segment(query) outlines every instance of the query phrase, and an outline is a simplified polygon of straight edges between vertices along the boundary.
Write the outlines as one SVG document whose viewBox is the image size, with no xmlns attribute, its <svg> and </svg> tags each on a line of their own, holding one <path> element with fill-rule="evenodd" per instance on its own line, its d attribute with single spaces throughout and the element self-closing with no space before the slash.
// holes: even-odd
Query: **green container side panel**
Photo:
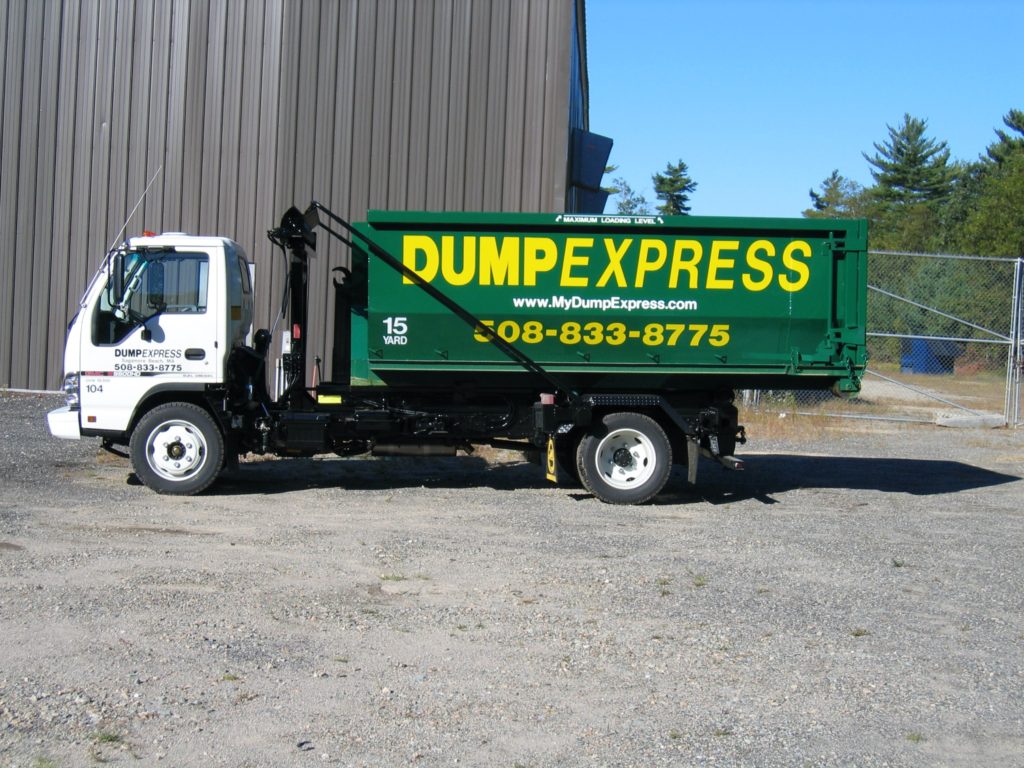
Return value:
<svg viewBox="0 0 1024 768">
<path fill-rule="evenodd" d="M 811 386 L 854 388 L 866 362 L 865 343 L 867 225 L 863 220 L 840 220 L 593 216 L 542 214 L 372 212 L 359 229 L 396 258 L 542 366 L 577 381 L 621 386 L 638 374 L 662 387 L 695 388 L 708 376 L 735 388 L 757 388 L 764 377 L 812 380 Z M 401 382 L 403 372 L 519 372 L 523 370 L 482 334 L 377 257 L 356 252 L 368 265 L 366 327 L 353 326 L 353 349 L 365 353 L 366 379 Z"/>
<path fill-rule="evenodd" d="M 367 354 L 367 319 L 364 307 L 351 311 L 351 327 L 350 331 L 351 337 L 351 385 L 369 385 L 375 383 L 371 377 Z"/>
</svg>

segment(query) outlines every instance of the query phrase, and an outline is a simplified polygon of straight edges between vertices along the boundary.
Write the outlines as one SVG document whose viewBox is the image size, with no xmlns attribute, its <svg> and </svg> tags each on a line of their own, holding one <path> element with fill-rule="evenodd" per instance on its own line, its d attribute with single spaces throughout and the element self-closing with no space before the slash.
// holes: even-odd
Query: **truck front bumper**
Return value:
<svg viewBox="0 0 1024 768">
<path fill-rule="evenodd" d="M 48 428 L 53 436 L 65 439 L 80 439 L 81 435 L 79 417 L 80 411 L 66 406 L 50 411 L 47 415 Z"/>
</svg>

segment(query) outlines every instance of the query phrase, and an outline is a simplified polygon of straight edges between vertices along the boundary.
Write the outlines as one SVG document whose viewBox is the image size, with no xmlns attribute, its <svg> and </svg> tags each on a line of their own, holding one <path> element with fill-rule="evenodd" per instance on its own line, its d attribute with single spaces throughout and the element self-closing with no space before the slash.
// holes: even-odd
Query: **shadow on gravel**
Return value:
<svg viewBox="0 0 1024 768">
<path fill-rule="evenodd" d="M 455 457 L 451 458 L 419 458 L 332 459 L 324 460 L 295 458 L 286 460 L 246 463 L 236 472 L 225 475 L 206 493 L 210 495 L 273 494 L 313 488 L 337 488 L 353 490 L 384 490 L 394 488 L 439 488 L 462 489 L 481 487 L 497 490 L 537 489 L 551 487 L 538 465 L 527 463 L 491 464 L 479 457 Z"/>
<path fill-rule="evenodd" d="M 702 462 L 697 487 L 686 486 L 685 476 L 674 476 L 666 492 L 657 499 L 657 504 L 676 504 L 696 501 L 723 504 L 755 499 L 768 504 L 778 503 L 773 495 L 803 488 L 830 488 L 846 490 L 867 490 L 928 496 L 952 493 L 1000 485 L 1021 480 L 1018 476 L 1000 473 L 954 461 L 911 459 L 808 456 L 786 454 L 753 456 L 747 461 L 745 470 L 738 472 L 727 471 L 709 462 Z"/>
<path fill-rule="evenodd" d="M 1010 483 L 1021 478 L 953 461 L 875 458 L 824 457 L 784 454 L 751 456 L 744 471 L 727 471 L 710 462 L 702 461 L 696 487 L 686 485 L 684 468 L 677 468 L 664 492 L 653 502 L 658 505 L 698 503 L 729 504 L 753 498 L 767 504 L 778 503 L 772 496 L 801 488 L 828 488 L 928 495 L 946 494 Z M 243 464 L 239 471 L 221 478 L 207 493 L 211 495 L 276 494 L 311 488 L 334 488 L 372 491 L 393 488 L 431 488 L 464 489 L 480 487 L 503 491 L 551 488 L 539 466 L 525 462 L 493 464 L 476 457 L 415 459 L 411 458 L 334 460 L 294 459 Z M 562 486 L 566 495 L 581 502 L 595 497 L 577 488 Z"/>
</svg>

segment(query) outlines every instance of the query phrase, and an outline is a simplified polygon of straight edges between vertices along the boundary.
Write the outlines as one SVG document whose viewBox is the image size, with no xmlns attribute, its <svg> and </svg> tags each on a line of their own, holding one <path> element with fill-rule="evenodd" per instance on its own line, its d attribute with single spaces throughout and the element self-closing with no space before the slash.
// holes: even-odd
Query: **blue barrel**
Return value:
<svg viewBox="0 0 1024 768">
<path fill-rule="evenodd" d="M 963 354 L 963 347 L 957 342 L 941 339 L 915 339 L 902 339 L 901 362 L 901 372 L 907 374 L 944 375 L 953 374 L 956 359 Z"/>
</svg>

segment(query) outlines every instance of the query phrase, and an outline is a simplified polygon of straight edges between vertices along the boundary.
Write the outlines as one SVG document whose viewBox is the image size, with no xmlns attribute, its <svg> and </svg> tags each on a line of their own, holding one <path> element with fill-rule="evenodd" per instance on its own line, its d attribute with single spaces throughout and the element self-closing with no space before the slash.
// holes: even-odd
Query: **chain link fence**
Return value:
<svg viewBox="0 0 1024 768">
<path fill-rule="evenodd" d="M 922 254 L 872 251 L 869 262 L 868 327 L 869 364 L 860 395 L 846 401 L 821 391 L 745 391 L 741 397 L 748 408 L 797 414 L 950 424 L 1020 426 L 1024 420 L 1022 413 L 1022 284 L 1024 259 Z"/>
</svg>

